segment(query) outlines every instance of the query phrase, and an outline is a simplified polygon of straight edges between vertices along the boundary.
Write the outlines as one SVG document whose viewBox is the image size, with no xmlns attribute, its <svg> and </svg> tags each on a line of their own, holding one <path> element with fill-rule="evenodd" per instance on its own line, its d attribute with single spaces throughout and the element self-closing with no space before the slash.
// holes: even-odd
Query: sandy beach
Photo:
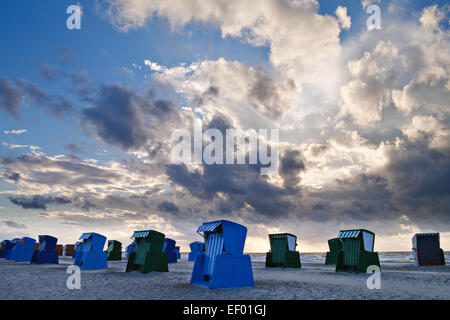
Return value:
<svg viewBox="0 0 450 320">
<path fill-rule="evenodd" d="M 262 256 L 252 257 L 252 261 L 255 284 L 255 288 L 225 289 L 210 289 L 190 285 L 190 279 L 193 263 L 187 261 L 185 253 L 177 264 L 169 264 L 170 273 L 151 273 L 146 275 L 135 272 L 125 274 L 126 261 L 116 262 L 108 262 L 108 269 L 97 271 L 81 271 L 81 290 L 69 290 L 66 286 L 67 279 L 70 275 L 66 273 L 67 267 L 73 263 L 72 258 L 60 257 L 60 265 L 33 265 L 0 259 L 0 300 L 29 299 L 55 299 L 59 300 L 74 299 L 225 299 L 274 299 L 278 300 L 301 299 L 450 299 L 450 266 L 440 267 L 426 267 L 416 268 L 411 263 L 393 262 L 382 263 L 381 290 L 367 290 L 366 282 L 369 274 L 356 274 L 336 273 L 333 266 L 327 266 L 318 261 L 302 261 L 302 269 L 265 269 Z"/>
</svg>

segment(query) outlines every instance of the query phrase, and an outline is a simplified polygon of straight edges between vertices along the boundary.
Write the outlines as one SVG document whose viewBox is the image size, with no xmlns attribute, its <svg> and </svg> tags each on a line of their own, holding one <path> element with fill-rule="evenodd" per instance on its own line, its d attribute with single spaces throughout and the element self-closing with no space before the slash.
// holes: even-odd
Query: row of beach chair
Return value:
<svg viewBox="0 0 450 320">
<path fill-rule="evenodd" d="M 252 266 L 250 256 L 243 253 L 247 231 L 245 226 L 226 220 L 219 220 L 201 224 L 197 231 L 205 241 L 191 242 L 188 260 L 194 262 L 191 278 L 191 284 L 215 288 L 247 287 L 254 285 Z M 369 266 L 380 266 L 378 253 L 374 251 L 375 233 L 364 229 L 341 230 L 337 237 L 328 241 L 330 251 L 326 255 L 326 265 L 336 265 L 336 272 L 366 273 Z M 180 257 L 179 247 L 175 245 L 176 241 L 165 237 L 163 233 L 152 230 L 134 231 L 131 237 L 134 241 L 126 248 L 127 260 L 126 272 L 138 271 L 145 274 L 153 271 L 168 272 L 168 263 L 175 263 Z M 108 250 L 102 251 L 107 237 L 97 233 L 83 233 L 73 248 L 74 264 L 85 270 L 104 269 L 108 267 L 107 261 L 122 261 L 122 244 L 115 240 L 108 240 Z M 29 238 L 6 240 L 1 243 L 0 257 L 19 262 L 44 263 L 58 263 L 57 239 L 47 235 L 40 236 L 38 249 L 34 250 L 36 240 Z M 266 255 L 265 267 L 301 268 L 300 254 L 297 250 L 297 236 L 287 233 L 269 234 L 270 250 Z M 439 233 L 426 233 L 413 236 L 413 253 L 415 265 L 445 265 L 443 251 L 439 248 Z"/>
</svg>

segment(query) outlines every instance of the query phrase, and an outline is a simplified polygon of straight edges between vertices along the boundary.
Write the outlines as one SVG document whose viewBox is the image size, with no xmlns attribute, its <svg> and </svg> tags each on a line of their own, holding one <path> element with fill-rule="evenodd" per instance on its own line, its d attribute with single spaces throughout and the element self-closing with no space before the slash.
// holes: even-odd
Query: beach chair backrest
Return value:
<svg viewBox="0 0 450 320">
<path fill-rule="evenodd" d="M 45 235 L 40 235 L 39 238 L 39 251 L 50 250 L 54 250 L 56 246 L 57 240 L 57 238 L 51 236 Z"/>
<path fill-rule="evenodd" d="M 337 252 L 339 248 L 339 239 L 337 238 L 332 238 L 334 239 L 329 239 L 328 242 L 330 252 Z"/>
<path fill-rule="evenodd" d="M 285 263 L 286 252 L 289 251 L 294 252 L 296 248 L 297 243 L 296 242 L 296 236 L 286 233 L 279 234 L 269 234 L 269 238 L 272 256 L 272 261 L 275 263 Z"/>
<path fill-rule="evenodd" d="M 210 276 L 211 276 L 214 269 L 215 262 L 216 256 L 223 253 L 224 249 L 224 240 L 223 233 L 215 233 L 210 232 L 206 233 L 205 246 L 205 253 L 204 274 Z"/>
<path fill-rule="evenodd" d="M 437 260 L 440 256 L 440 237 L 439 233 L 422 233 L 420 234 L 416 234 L 413 239 L 413 247 L 418 250 L 418 255 L 420 260 Z"/>
<path fill-rule="evenodd" d="M 136 239 L 136 256 L 135 263 L 141 265 L 145 263 L 146 256 L 149 251 L 150 251 L 151 245 L 151 240 L 148 238 L 140 238 Z"/>
<path fill-rule="evenodd" d="M 344 238 L 346 239 L 342 239 L 342 244 L 344 251 L 344 265 L 348 266 L 352 266 L 356 267 L 358 264 L 359 260 L 359 256 L 361 248 L 361 243 L 360 239 L 356 238 Z"/>
</svg>

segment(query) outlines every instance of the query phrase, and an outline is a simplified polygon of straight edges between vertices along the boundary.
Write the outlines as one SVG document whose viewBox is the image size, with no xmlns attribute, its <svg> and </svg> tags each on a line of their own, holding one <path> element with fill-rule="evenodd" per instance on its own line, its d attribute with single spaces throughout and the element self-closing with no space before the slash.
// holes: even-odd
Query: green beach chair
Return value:
<svg viewBox="0 0 450 320">
<path fill-rule="evenodd" d="M 297 244 L 296 240 L 297 240 L 296 236 L 288 233 L 283 233 L 279 234 L 269 234 L 270 247 L 271 249 L 266 255 L 266 261 L 265 266 L 268 267 L 297 268 L 301 268 L 300 255 L 298 251 L 295 251 Z"/>
<path fill-rule="evenodd" d="M 339 245 L 339 240 L 338 238 L 335 238 L 328 240 L 329 252 L 326 253 L 326 257 L 325 264 L 328 265 L 335 265 L 337 261 Z"/>
<path fill-rule="evenodd" d="M 121 261 L 122 259 L 122 243 L 118 241 L 114 240 L 108 240 L 107 259 L 109 261 Z"/>
<path fill-rule="evenodd" d="M 338 243 L 339 246 L 336 267 L 336 272 L 366 273 L 369 266 L 374 265 L 378 266 L 381 269 L 379 261 L 378 253 L 373 251 L 374 249 L 374 244 L 375 234 L 370 231 L 362 229 L 356 229 L 352 230 L 346 230 L 340 231 L 338 238 L 339 242 Z"/>
<path fill-rule="evenodd" d="M 168 272 L 168 264 L 166 252 L 163 252 L 163 247 L 165 240 L 165 235 L 159 232 L 151 230 L 147 230 L 143 231 L 135 231 L 131 238 L 134 239 L 136 247 L 136 251 L 130 253 L 126 269 L 126 272 L 137 271 L 145 274 L 152 271 L 163 272 Z"/>
</svg>

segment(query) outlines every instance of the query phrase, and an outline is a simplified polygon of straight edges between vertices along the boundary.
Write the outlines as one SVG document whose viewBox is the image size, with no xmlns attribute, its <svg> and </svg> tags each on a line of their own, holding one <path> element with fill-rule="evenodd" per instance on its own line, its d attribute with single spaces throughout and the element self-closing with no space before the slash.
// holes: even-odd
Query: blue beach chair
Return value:
<svg viewBox="0 0 450 320">
<path fill-rule="evenodd" d="M 127 260 L 129 259 L 130 255 L 132 252 L 136 252 L 136 245 L 134 240 L 131 244 L 126 247 L 126 254 Z"/>
<path fill-rule="evenodd" d="M 175 246 L 175 250 L 176 258 L 177 260 L 181 258 L 180 250 L 180 246 Z"/>
<path fill-rule="evenodd" d="M 75 258 L 74 265 L 78 266 L 83 270 L 107 269 L 107 254 L 103 249 L 106 241 L 106 237 L 102 235 L 95 233 L 83 233 L 79 239 L 84 241 L 82 245 L 81 250 L 77 250 L 77 253 Z"/>
<path fill-rule="evenodd" d="M 220 220 L 206 223 L 199 227 L 197 231 L 199 233 L 203 232 L 203 236 L 205 240 L 205 251 L 197 255 L 195 259 L 191 280 L 191 284 L 205 286 L 211 288 L 254 287 L 254 281 L 250 256 L 243 253 L 247 231 L 247 228 L 239 224 L 225 220 Z"/>
<path fill-rule="evenodd" d="M 36 240 L 28 237 L 23 237 L 23 238 L 16 242 L 16 246 L 18 249 L 15 259 L 16 262 L 31 262 L 34 253 L 34 249 L 36 242 Z"/>
<path fill-rule="evenodd" d="M 7 259 L 5 260 L 15 260 L 16 257 L 18 252 L 20 249 L 20 247 L 16 247 L 16 243 L 20 240 L 19 238 L 15 238 L 10 241 L 11 248 L 8 252 L 5 258 Z"/>
<path fill-rule="evenodd" d="M 7 257 L 10 250 L 12 249 L 13 245 L 10 240 L 3 240 L 0 244 L 0 258 L 5 258 Z"/>
<path fill-rule="evenodd" d="M 57 238 L 47 235 L 39 235 L 39 246 L 38 250 L 34 251 L 33 257 L 32 258 L 31 263 L 42 264 L 59 264 L 58 252 L 56 250 Z"/>
<path fill-rule="evenodd" d="M 188 260 L 194 262 L 197 255 L 203 253 L 205 247 L 203 242 L 197 241 L 195 242 L 190 243 L 190 248 L 191 252 L 189 253 Z"/>
<path fill-rule="evenodd" d="M 163 248 L 163 252 L 166 252 L 167 256 L 167 260 L 169 264 L 172 263 L 177 263 L 177 255 L 175 250 L 175 246 L 176 242 L 175 240 L 169 238 L 165 238 L 165 242 Z"/>
</svg>

